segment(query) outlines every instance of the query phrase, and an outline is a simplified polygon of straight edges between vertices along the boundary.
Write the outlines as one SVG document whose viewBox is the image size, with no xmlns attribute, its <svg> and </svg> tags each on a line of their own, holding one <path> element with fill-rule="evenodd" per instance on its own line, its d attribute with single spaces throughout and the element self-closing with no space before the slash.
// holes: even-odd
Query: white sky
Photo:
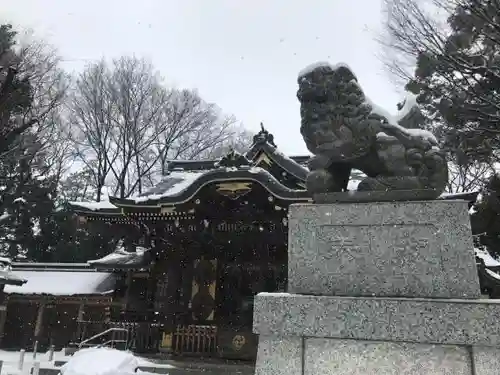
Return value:
<svg viewBox="0 0 500 375">
<path fill-rule="evenodd" d="M 197 88 L 204 99 L 218 104 L 225 112 L 234 114 L 248 129 L 258 131 L 260 121 L 275 135 L 276 143 L 283 152 L 294 155 L 307 153 L 299 132 L 300 121 L 299 106 L 296 96 L 296 77 L 299 70 L 315 61 L 346 62 L 354 69 L 366 93 L 378 104 L 394 113 L 399 96 L 383 71 L 379 60 L 380 48 L 374 40 L 382 21 L 380 0 L 159 0 L 143 0 L 139 2 L 128 0 L 1 0 L 1 21 L 11 22 L 17 27 L 32 28 L 37 37 L 41 37 L 58 48 L 68 70 L 81 70 L 85 64 L 105 56 L 111 58 L 126 54 L 149 57 L 167 81 L 179 87 Z"/>
</svg>

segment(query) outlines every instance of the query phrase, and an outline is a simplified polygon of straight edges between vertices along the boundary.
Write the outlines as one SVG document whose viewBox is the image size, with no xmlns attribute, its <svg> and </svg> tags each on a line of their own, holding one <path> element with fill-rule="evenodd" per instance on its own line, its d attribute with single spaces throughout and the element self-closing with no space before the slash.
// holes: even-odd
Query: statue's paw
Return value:
<svg viewBox="0 0 500 375">
<path fill-rule="evenodd" d="M 306 187 L 308 191 L 312 194 L 324 193 L 333 192 L 338 192 L 342 191 L 341 187 L 337 186 L 333 177 L 327 170 L 321 169 L 320 170 L 316 170 L 309 173 L 306 180 Z"/>
<path fill-rule="evenodd" d="M 327 168 L 329 164 L 329 159 L 327 156 L 323 155 L 314 155 L 308 162 L 308 167 L 310 171 L 323 170 Z"/>
<path fill-rule="evenodd" d="M 374 178 L 368 177 L 362 180 L 359 184 L 357 188 L 358 191 L 380 191 L 403 190 L 417 190 L 422 189 L 421 183 L 417 177 L 411 176 L 379 176 Z"/>
</svg>

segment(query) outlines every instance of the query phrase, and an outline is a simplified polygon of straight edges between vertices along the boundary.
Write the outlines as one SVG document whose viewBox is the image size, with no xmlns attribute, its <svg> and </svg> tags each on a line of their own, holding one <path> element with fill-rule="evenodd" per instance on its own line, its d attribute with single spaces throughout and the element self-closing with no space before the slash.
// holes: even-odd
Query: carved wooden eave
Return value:
<svg viewBox="0 0 500 375">
<path fill-rule="evenodd" d="M 233 169 L 234 168 L 239 169 L 237 168 L 251 167 L 251 162 L 247 159 L 245 155 L 239 153 L 232 149 L 230 151 L 214 164 L 214 167 L 219 168 L 229 168 Z"/>
<path fill-rule="evenodd" d="M 216 186 L 216 191 L 220 194 L 234 200 L 239 198 L 249 193 L 252 189 L 252 182 L 225 182 L 223 183 L 218 183 Z"/>
</svg>

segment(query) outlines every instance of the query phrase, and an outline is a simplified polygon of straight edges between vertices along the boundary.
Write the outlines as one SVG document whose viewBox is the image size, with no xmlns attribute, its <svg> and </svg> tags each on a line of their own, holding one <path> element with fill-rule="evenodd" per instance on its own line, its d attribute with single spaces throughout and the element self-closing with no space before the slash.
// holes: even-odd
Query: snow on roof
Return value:
<svg viewBox="0 0 500 375">
<path fill-rule="evenodd" d="M 143 247 L 137 247 L 135 252 L 128 252 L 122 247 L 117 248 L 114 252 L 107 255 L 101 258 L 96 260 L 92 260 L 88 261 L 88 264 L 94 266 L 125 266 L 123 267 L 143 266 L 145 253 L 149 250 Z"/>
<path fill-rule="evenodd" d="M 111 293 L 115 287 L 115 277 L 112 273 L 89 271 L 43 271 L 45 270 L 35 271 L 15 270 L 10 273 L 28 281 L 23 286 L 5 285 L 5 293 L 12 294 L 22 294 L 27 295 L 31 294 L 44 295 L 72 296 L 77 295 L 103 295 Z"/>
<path fill-rule="evenodd" d="M 0 257 L 0 284 L 7 285 L 22 285 L 27 281 L 19 276 L 14 274 L 12 271 L 12 262 L 10 258 L 4 257 Z"/>
<path fill-rule="evenodd" d="M 354 180 L 350 179 L 348 183 L 347 188 L 349 190 L 357 190 L 357 188 L 361 180 Z"/>
<path fill-rule="evenodd" d="M 492 257 L 489 252 L 485 249 L 479 248 L 475 248 L 474 250 L 476 256 L 484 261 L 486 267 L 498 267 L 500 266 L 500 262 Z"/>
<path fill-rule="evenodd" d="M 18 275 L 16 275 L 9 269 L 3 269 L 1 270 L 0 271 L 0 284 L 11 285 L 22 285 L 27 281 Z"/>
<path fill-rule="evenodd" d="M 404 102 L 403 106 L 394 117 L 394 120 L 398 123 L 407 115 L 411 112 L 413 108 L 418 106 L 417 100 L 417 96 L 412 93 L 407 92 L 406 97 L 404 100 Z"/>
<path fill-rule="evenodd" d="M 76 202 L 69 202 L 69 204 L 75 206 L 83 208 L 90 210 L 95 211 L 106 209 L 116 209 L 117 207 L 112 204 L 108 201 L 94 202 L 78 202 L 74 201 Z"/>
<path fill-rule="evenodd" d="M 0 215 L 0 222 L 5 220 L 9 218 L 10 216 L 10 214 L 9 213 L 5 211 L 5 212 Z"/>
<path fill-rule="evenodd" d="M 337 70 L 339 68 L 343 67 L 349 69 L 352 73 L 354 75 L 353 71 L 348 65 L 348 64 L 342 62 L 335 64 L 331 64 L 327 62 L 321 61 L 310 64 L 298 72 L 298 78 L 300 78 L 310 73 L 316 69 L 322 67 L 329 68 L 333 70 Z"/>
<path fill-rule="evenodd" d="M 157 200 L 169 196 L 174 196 L 179 194 L 191 185 L 195 181 L 207 171 L 171 171 L 161 182 L 151 189 L 141 195 L 131 198 L 133 200 L 137 203 L 152 200 Z"/>
<path fill-rule="evenodd" d="M 488 269 L 485 269 L 486 273 L 492 277 L 498 280 L 500 280 L 500 276 L 499 274 Z"/>
</svg>

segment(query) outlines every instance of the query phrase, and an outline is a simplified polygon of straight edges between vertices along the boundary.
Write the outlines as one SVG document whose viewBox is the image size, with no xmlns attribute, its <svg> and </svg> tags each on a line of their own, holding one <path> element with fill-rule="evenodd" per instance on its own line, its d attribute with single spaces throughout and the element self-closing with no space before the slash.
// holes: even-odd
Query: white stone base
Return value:
<svg viewBox="0 0 500 375">
<path fill-rule="evenodd" d="M 280 337 L 260 336 L 255 375 L 415 375 L 419 374 L 428 375 L 491 375 L 500 373 L 500 350 L 496 348 L 477 347 L 450 345 L 440 345 L 332 339 L 322 338 Z"/>
</svg>

